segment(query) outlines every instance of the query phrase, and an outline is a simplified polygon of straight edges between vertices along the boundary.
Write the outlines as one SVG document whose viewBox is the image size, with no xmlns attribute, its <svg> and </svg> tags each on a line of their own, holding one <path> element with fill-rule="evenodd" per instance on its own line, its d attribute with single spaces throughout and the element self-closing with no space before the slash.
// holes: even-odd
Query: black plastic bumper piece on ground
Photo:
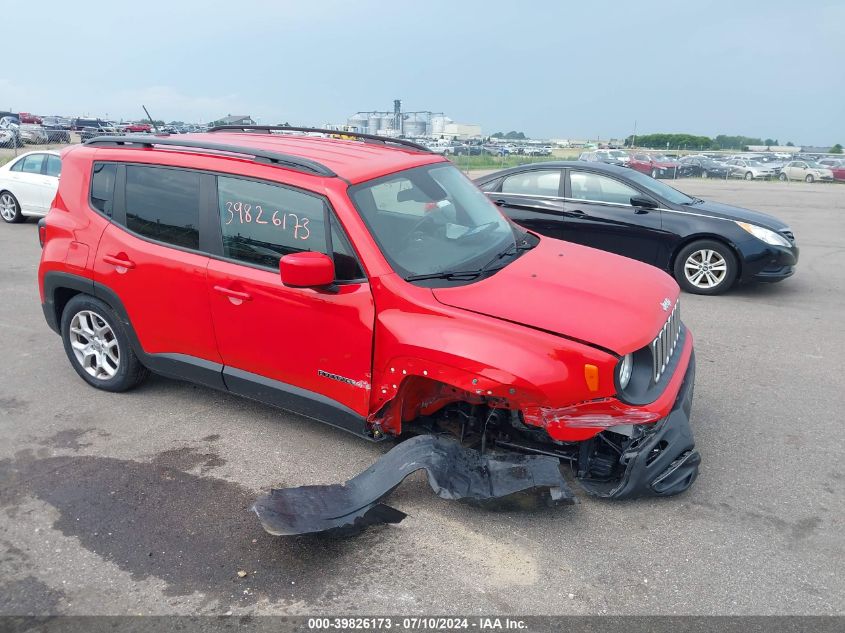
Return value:
<svg viewBox="0 0 845 633">
<path fill-rule="evenodd" d="M 674 405 L 668 416 L 657 422 L 650 433 L 634 448 L 629 448 L 620 459 L 627 465 L 624 474 L 617 482 L 599 482 L 579 478 L 579 482 L 589 493 L 602 497 L 618 499 L 653 496 L 668 496 L 680 493 L 690 487 L 697 477 L 701 460 L 700 455 L 694 448 L 695 444 L 689 421 L 691 411 L 695 370 L 695 355 L 690 358 L 689 365 Z"/>
<path fill-rule="evenodd" d="M 403 442 L 392 449 L 365 471 L 343 484 L 322 485 L 274 490 L 258 499 L 252 507 L 267 532 L 275 535 L 330 534 L 342 536 L 356 533 L 371 525 L 400 522 L 407 515 L 380 502 L 408 476 L 421 468 L 426 471 L 429 483 L 434 492 L 443 499 L 476 501 L 483 504 L 519 501 L 532 494 L 548 505 L 573 502 L 574 497 L 561 474 L 557 457 L 515 454 L 481 454 L 477 451 L 465 448 L 456 440 L 445 436 L 422 435 Z"/>
</svg>

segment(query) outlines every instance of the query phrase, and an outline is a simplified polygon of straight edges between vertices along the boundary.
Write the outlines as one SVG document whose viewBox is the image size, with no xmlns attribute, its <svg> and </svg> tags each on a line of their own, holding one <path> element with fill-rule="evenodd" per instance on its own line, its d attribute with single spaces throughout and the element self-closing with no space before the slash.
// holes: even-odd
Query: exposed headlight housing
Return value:
<svg viewBox="0 0 845 633">
<path fill-rule="evenodd" d="M 633 364 L 633 354 L 630 353 L 621 358 L 617 366 L 617 381 L 621 390 L 624 390 L 628 385 L 632 376 Z"/>
<path fill-rule="evenodd" d="M 789 241 L 783 236 L 776 232 L 750 223 L 735 221 L 736 224 L 746 231 L 767 244 L 788 247 L 790 246 Z"/>
</svg>

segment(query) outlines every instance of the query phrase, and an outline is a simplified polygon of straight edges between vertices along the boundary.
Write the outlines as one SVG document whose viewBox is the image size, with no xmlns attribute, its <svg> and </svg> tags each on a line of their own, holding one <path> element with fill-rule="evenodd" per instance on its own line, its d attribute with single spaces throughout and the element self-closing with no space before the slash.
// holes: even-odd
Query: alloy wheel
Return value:
<svg viewBox="0 0 845 633">
<path fill-rule="evenodd" d="M 705 289 L 711 289 L 719 285 L 723 282 L 728 271 L 728 265 L 724 258 L 717 251 L 710 249 L 703 249 L 694 252 L 689 255 L 684 265 L 684 272 L 689 283 L 698 288 Z"/>
<path fill-rule="evenodd" d="M 14 198 L 8 193 L 4 193 L 0 198 L 0 215 L 6 222 L 13 222 L 17 217 L 18 213 L 17 204 Z"/>
<path fill-rule="evenodd" d="M 120 348 L 114 332 L 109 324 L 101 315 L 89 310 L 84 310 L 75 314 L 71 321 L 69 331 L 72 349 L 75 357 L 80 366 L 91 376 L 100 380 L 109 380 L 115 376 L 120 366 Z"/>
</svg>

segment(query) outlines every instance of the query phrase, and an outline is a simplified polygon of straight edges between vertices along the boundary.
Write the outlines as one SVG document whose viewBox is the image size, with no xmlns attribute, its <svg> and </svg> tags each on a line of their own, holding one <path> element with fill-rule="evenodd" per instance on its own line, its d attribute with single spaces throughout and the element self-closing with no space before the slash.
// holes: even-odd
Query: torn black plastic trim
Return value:
<svg viewBox="0 0 845 633">
<path fill-rule="evenodd" d="M 579 483 L 590 493 L 596 496 L 617 499 L 651 496 L 668 496 L 680 493 L 688 489 L 697 477 L 701 459 L 700 454 L 695 449 L 695 443 L 689 421 L 691 411 L 695 370 L 695 358 L 693 354 L 677 398 L 669 415 L 656 423 L 643 435 L 630 444 L 619 457 L 618 463 L 625 469 L 619 477 L 602 480 L 579 475 Z"/>
<path fill-rule="evenodd" d="M 356 533 L 371 525 L 400 522 L 407 515 L 380 502 L 408 476 L 419 469 L 425 469 L 431 489 L 441 498 L 453 500 L 460 499 L 484 503 L 515 501 L 527 491 L 537 495 L 548 505 L 574 502 L 574 497 L 560 471 L 558 459 L 550 456 L 502 453 L 484 454 L 464 447 L 455 439 L 445 436 L 421 435 L 400 443 L 362 473 L 343 484 L 321 485 L 272 490 L 257 500 L 252 507 L 267 532 L 276 535 L 331 534 L 343 536 Z"/>
</svg>

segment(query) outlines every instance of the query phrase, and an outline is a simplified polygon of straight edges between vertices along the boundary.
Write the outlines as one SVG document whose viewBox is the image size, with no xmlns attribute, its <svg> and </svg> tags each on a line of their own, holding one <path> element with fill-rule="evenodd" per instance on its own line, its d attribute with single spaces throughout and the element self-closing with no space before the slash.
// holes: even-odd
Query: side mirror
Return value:
<svg viewBox="0 0 845 633">
<path fill-rule="evenodd" d="M 648 197 L 635 195 L 630 198 L 630 203 L 633 207 L 647 209 L 656 209 L 659 205 Z"/>
<path fill-rule="evenodd" d="M 324 287 L 333 285 L 335 273 L 333 260 L 325 254 L 316 252 L 302 252 L 285 255 L 280 260 L 280 276 L 284 285 L 294 287 Z"/>
</svg>

